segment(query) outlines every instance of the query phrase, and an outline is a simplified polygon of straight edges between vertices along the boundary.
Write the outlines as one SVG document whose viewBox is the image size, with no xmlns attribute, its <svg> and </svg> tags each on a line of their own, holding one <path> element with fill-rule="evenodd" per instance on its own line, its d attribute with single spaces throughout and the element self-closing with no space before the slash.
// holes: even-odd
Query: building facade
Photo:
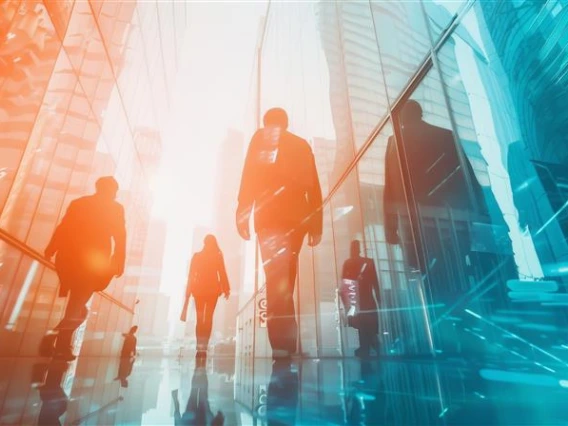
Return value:
<svg viewBox="0 0 568 426">
<path fill-rule="evenodd" d="M 309 356 L 352 356 L 359 343 L 356 332 L 345 323 L 343 307 L 337 296 L 343 264 L 348 257 L 350 241 L 361 240 L 365 256 L 374 261 L 378 274 L 379 351 L 383 355 L 469 358 L 473 356 L 533 359 L 545 368 L 561 354 L 565 326 L 566 256 L 566 160 L 560 103 L 566 80 L 568 11 L 566 1 L 537 2 L 521 1 L 500 2 L 423 0 L 418 2 L 322 2 L 290 8 L 273 2 L 268 9 L 260 59 L 259 113 L 277 104 L 289 110 L 291 130 L 312 141 L 324 194 L 324 235 L 317 248 L 302 248 L 296 297 L 301 343 L 300 351 Z M 238 347 L 248 356 L 270 356 L 263 319 L 263 281 L 259 280 L 257 294 L 240 310 Z M 403 201 L 391 208 L 392 191 Z M 284 56 L 285 40 L 294 47 Z M 301 44 L 293 42 L 300 33 L 304 38 Z M 392 225 L 392 210 L 398 224 Z"/>
<path fill-rule="evenodd" d="M 244 157 L 244 142 L 242 133 L 229 129 L 220 149 L 217 166 L 218 170 L 216 178 L 215 199 L 215 215 L 213 229 L 213 233 L 216 237 L 223 254 L 231 291 L 231 297 L 226 301 L 220 299 L 215 320 L 214 329 L 219 332 L 219 337 L 223 339 L 233 338 L 236 334 L 236 316 L 238 309 L 238 301 L 242 289 L 244 274 L 244 243 L 234 229 L 234 217 L 237 206 L 234 194 L 238 193 Z"/>
<path fill-rule="evenodd" d="M 102 175 L 115 175 L 120 185 L 118 200 L 125 206 L 127 226 L 127 264 L 137 265 L 92 299 L 90 319 L 77 336 L 79 344 L 84 340 L 83 353 L 97 355 L 116 353 L 122 344 L 121 334 L 128 330 L 133 320 L 152 202 L 148 183 L 160 150 L 159 136 L 167 122 L 167 114 L 186 27 L 187 8 L 184 2 L 79 2 L 7 1 L 0 6 L 0 60 L 2 64 L 0 76 L 0 241 L 0 305 L 2 354 L 35 355 L 40 337 L 59 321 L 65 306 L 65 299 L 58 297 L 58 281 L 52 265 L 42 257 L 43 251 L 71 200 L 94 192 L 94 182 Z"/>
</svg>

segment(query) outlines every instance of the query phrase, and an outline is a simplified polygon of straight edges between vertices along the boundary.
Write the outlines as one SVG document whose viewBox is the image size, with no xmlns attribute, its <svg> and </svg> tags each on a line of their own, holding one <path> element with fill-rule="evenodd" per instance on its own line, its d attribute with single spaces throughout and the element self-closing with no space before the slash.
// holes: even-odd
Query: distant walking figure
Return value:
<svg viewBox="0 0 568 426">
<path fill-rule="evenodd" d="M 379 296 L 379 291 L 377 274 L 373 259 L 362 257 L 361 253 L 360 241 L 355 240 L 351 242 L 350 251 L 350 257 L 344 262 L 342 272 L 342 279 L 352 280 L 357 287 L 356 313 L 352 320 L 350 325 L 358 330 L 360 347 L 355 350 L 355 355 L 363 357 L 369 355 L 371 347 L 376 350 L 378 356 L 378 326 L 377 303 Z"/>
<path fill-rule="evenodd" d="M 273 108 L 264 115 L 264 127 L 255 133 L 249 145 L 242 176 L 236 220 L 239 233 L 244 240 L 250 239 L 249 220 L 254 207 L 254 228 L 258 236 L 266 279 L 267 315 L 268 334 L 274 358 L 289 358 L 297 349 L 297 327 L 293 297 L 297 272 L 297 263 L 304 237 L 308 233 L 310 246 L 315 246 L 321 241 L 323 216 L 321 210 L 322 196 L 313 153 L 307 141 L 287 131 L 288 119 L 286 112 L 280 108 Z"/>
<path fill-rule="evenodd" d="M 133 326 L 128 333 L 123 333 L 124 340 L 121 352 L 121 358 L 128 358 L 136 356 L 137 346 L 137 338 L 134 336 L 138 329 L 138 326 Z"/>
<path fill-rule="evenodd" d="M 196 324 L 197 352 L 198 356 L 204 356 L 207 350 L 212 330 L 213 322 L 213 316 L 219 296 L 223 294 L 227 300 L 230 294 L 230 287 L 224 263 L 224 259 L 215 237 L 209 234 L 204 238 L 204 246 L 202 250 L 194 254 L 191 261 L 190 269 L 186 291 L 186 303 L 182 315 L 182 319 L 187 308 L 187 303 L 191 296 L 194 296 L 197 317 Z"/>
<path fill-rule="evenodd" d="M 60 283 L 59 297 L 69 297 L 64 317 L 55 328 L 57 334 L 45 336 L 40 347 L 41 355 L 51 355 L 69 361 L 75 359 L 71 346 L 74 331 L 83 323 L 88 313 L 87 305 L 94 292 L 105 290 L 113 276 L 119 277 L 123 274 L 125 265 L 126 236 L 124 207 L 115 200 L 118 190 L 118 182 L 112 177 L 101 177 L 96 183 L 96 194 L 82 197 L 71 202 L 65 215 L 55 231 L 45 251 L 46 258 L 50 259 L 55 255 L 55 264 Z"/>
</svg>

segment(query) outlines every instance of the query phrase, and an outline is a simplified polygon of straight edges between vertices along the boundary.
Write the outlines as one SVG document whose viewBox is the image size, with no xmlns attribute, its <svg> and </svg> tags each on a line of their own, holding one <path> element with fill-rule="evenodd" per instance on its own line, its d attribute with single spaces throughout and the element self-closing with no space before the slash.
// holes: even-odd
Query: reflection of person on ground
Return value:
<svg viewBox="0 0 568 426">
<path fill-rule="evenodd" d="M 178 390 L 171 391 L 174 404 L 174 417 L 176 426 L 194 425 L 197 426 L 219 426 L 224 424 L 224 416 L 220 410 L 214 416 L 209 405 L 208 394 L 208 381 L 205 362 L 205 358 L 196 358 L 196 364 L 191 385 L 191 392 L 186 407 L 185 411 L 182 416 L 180 410 L 180 406 L 178 398 Z"/>
<path fill-rule="evenodd" d="M 205 237 L 203 249 L 199 252 L 195 253 L 191 260 L 190 269 L 186 291 L 186 300 L 193 296 L 195 301 L 196 315 L 196 328 L 197 350 L 198 356 L 204 356 L 207 350 L 213 326 L 213 316 L 219 296 L 223 294 L 226 300 L 230 294 L 230 289 L 223 256 L 221 251 L 214 236 L 209 234 Z"/>
<path fill-rule="evenodd" d="M 121 352 L 121 358 L 127 358 L 136 356 L 137 344 L 137 340 L 134 334 L 138 331 L 138 326 L 133 326 L 128 333 L 123 333 L 124 340 Z"/>
<path fill-rule="evenodd" d="M 105 290 L 113 276 L 119 277 L 123 274 L 125 263 L 125 245 L 126 237 L 124 207 L 115 200 L 118 190 L 118 184 L 114 177 L 101 177 L 96 183 L 96 193 L 75 200 L 71 202 L 65 215 L 56 229 L 50 242 L 45 251 L 45 255 L 49 260 L 55 255 L 55 267 L 60 280 L 60 297 L 69 296 L 64 317 L 55 328 L 57 334 L 44 337 L 40 350 L 42 354 L 49 355 L 53 350 L 53 339 L 55 339 L 55 356 L 67 360 L 75 359 L 71 346 L 74 331 L 83 323 L 88 313 L 87 305 L 94 292 Z"/>
<path fill-rule="evenodd" d="M 63 378 L 68 369 L 70 364 L 62 361 L 53 361 L 48 368 L 46 378 L 43 385 L 38 388 L 42 403 L 38 419 L 38 425 L 62 425 L 60 418 L 67 410 L 69 399 L 62 388 L 62 384 Z"/>
<path fill-rule="evenodd" d="M 360 376 L 357 381 L 350 384 L 349 392 L 346 392 L 346 411 L 347 423 L 351 425 L 384 424 L 389 424 L 384 422 L 379 422 L 379 416 L 380 414 L 378 409 L 382 403 L 382 399 L 379 394 L 380 390 L 380 377 L 377 364 L 373 365 L 369 360 L 361 360 L 360 369 Z"/>
<path fill-rule="evenodd" d="M 249 240 L 249 219 L 254 206 L 254 228 L 257 234 L 266 277 L 267 319 L 268 334 L 274 358 L 288 358 L 297 350 L 297 328 L 293 296 L 297 272 L 298 257 L 306 232 L 309 236 L 308 244 L 313 247 L 320 243 L 322 232 L 322 196 L 313 153 L 307 141 L 287 131 L 288 117 L 283 109 L 273 108 L 264 115 L 264 127 L 255 133 L 249 145 L 242 176 L 236 220 L 239 233 L 245 240 Z"/>
<path fill-rule="evenodd" d="M 271 376 L 267 391 L 266 412 L 268 426 L 296 425 L 296 413 L 299 396 L 299 379 L 298 372 L 293 370 L 291 364 L 285 360 L 278 360 L 273 363 Z"/>
<path fill-rule="evenodd" d="M 376 269 L 373 260 L 369 258 L 362 257 L 361 252 L 360 241 L 355 240 L 351 242 L 350 253 L 350 257 L 344 262 L 342 270 L 342 279 L 356 281 L 357 290 L 357 302 L 356 313 L 350 320 L 352 326 L 358 329 L 360 347 L 354 351 L 356 356 L 369 356 L 371 347 L 378 353 L 378 327 L 377 302 L 379 298 L 379 289 Z"/>
</svg>

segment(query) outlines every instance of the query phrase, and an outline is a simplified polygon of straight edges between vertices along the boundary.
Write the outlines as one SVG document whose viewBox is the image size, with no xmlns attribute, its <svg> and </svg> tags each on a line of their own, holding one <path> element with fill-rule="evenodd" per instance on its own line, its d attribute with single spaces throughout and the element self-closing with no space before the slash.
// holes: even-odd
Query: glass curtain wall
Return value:
<svg viewBox="0 0 568 426">
<path fill-rule="evenodd" d="M 568 4 L 562 0 L 543 2 L 514 1 L 504 2 L 422 0 L 418 2 L 319 2 L 294 8 L 279 3 L 271 3 L 261 56 L 261 112 L 275 105 L 288 109 L 292 130 L 311 142 L 324 192 L 324 234 L 321 244 L 314 249 L 304 246 L 300 261 L 300 275 L 296 294 L 303 352 L 313 356 L 352 356 L 359 344 L 357 332 L 346 324 L 337 292 L 351 240 L 360 240 L 366 257 L 373 259 L 378 276 L 380 353 L 386 355 L 452 357 L 457 358 L 532 359 L 545 370 L 555 363 L 565 363 L 568 202 L 568 144 L 565 136 L 568 52 L 567 46 Z M 266 332 L 263 328 L 256 328 L 255 336 Z"/>
<path fill-rule="evenodd" d="M 183 2 L 35 1 L 5 1 L 0 7 L 1 36 L 0 55 L 3 70 L 0 76 L 0 113 L 2 124 L 0 135 L 0 324 L 1 355 L 35 355 L 40 337 L 59 321 L 65 306 L 65 298 L 58 298 L 58 281 L 52 266 L 40 257 L 71 200 L 94 192 L 94 182 L 102 175 L 115 175 L 120 185 L 118 200 L 125 206 L 128 238 L 127 245 L 127 269 L 123 277 L 113 282 L 106 292 L 93 298 L 89 320 L 78 337 L 84 336 L 83 353 L 98 355 L 117 352 L 121 343 L 121 334 L 129 328 L 134 313 L 151 208 L 151 195 L 148 183 L 159 162 L 161 147 L 160 133 L 166 124 L 171 92 L 186 27 L 187 7 Z"/>
</svg>

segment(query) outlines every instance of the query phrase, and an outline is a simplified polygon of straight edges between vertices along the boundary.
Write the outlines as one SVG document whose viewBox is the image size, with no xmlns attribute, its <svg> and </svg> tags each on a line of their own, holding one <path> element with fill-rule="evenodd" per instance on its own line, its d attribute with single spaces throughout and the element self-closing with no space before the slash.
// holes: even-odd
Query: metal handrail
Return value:
<svg viewBox="0 0 568 426">
<path fill-rule="evenodd" d="M 34 249 L 33 249 L 23 242 L 11 235 L 3 229 L 0 229 L 0 239 L 9 245 L 19 250 L 29 257 L 41 264 L 43 266 L 51 270 L 55 271 L 55 265 L 44 257 L 41 253 Z M 133 309 L 127 306 L 104 291 L 100 291 L 99 293 L 101 297 L 113 303 L 119 307 L 134 315 L 135 313 Z"/>
</svg>

